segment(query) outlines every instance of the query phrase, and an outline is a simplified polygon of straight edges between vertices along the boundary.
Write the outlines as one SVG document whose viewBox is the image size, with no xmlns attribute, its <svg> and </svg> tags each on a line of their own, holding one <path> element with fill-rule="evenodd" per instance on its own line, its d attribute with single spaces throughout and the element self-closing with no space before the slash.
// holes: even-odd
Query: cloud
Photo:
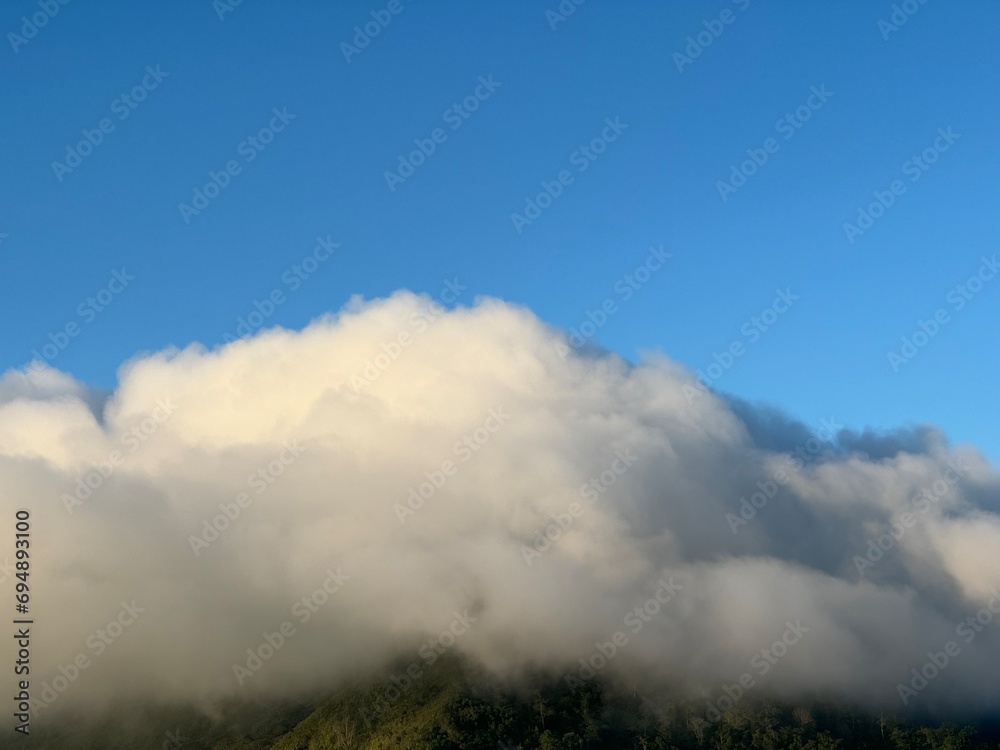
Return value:
<svg viewBox="0 0 1000 750">
<path fill-rule="evenodd" d="M 434 641 L 507 676 L 539 665 L 569 676 L 619 630 L 627 640 L 601 670 L 710 696 L 751 670 L 760 694 L 795 696 L 833 694 L 874 706 L 900 706 L 899 684 L 951 639 L 962 651 L 908 706 L 989 711 L 1000 697 L 998 622 L 964 642 L 959 625 L 994 600 L 1000 566 L 999 477 L 977 450 L 950 446 L 932 427 L 886 434 L 843 431 L 794 456 L 814 435 L 782 413 L 713 394 L 687 399 L 682 386 L 696 384 L 689 371 L 661 356 L 633 366 L 610 354 L 566 352 L 565 337 L 522 308 L 489 298 L 446 313 L 427 298 L 402 292 L 380 301 L 356 301 L 300 331 L 272 329 L 212 351 L 198 345 L 141 357 L 122 366 L 117 389 L 105 399 L 50 368 L 8 373 L 0 381 L 0 512 L 11 521 L 18 507 L 32 510 L 31 611 L 39 637 L 32 656 L 33 698 L 50 685 L 48 712 L 121 700 L 216 702 L 327 687 L 403 658 L 426 663 L 421 647 Z M 798 621 L 809 633 L 763 675 L 750 662 Z M 649 605 L 664 580 L 680 587 L 666 604 Z M 471 622 L 457 638 L 443 638 L 458 616 Z M 57 682 L 82 654 L 88 665 Z M 9 602 L 15 578 L 0 584 Z"/>
</svg>

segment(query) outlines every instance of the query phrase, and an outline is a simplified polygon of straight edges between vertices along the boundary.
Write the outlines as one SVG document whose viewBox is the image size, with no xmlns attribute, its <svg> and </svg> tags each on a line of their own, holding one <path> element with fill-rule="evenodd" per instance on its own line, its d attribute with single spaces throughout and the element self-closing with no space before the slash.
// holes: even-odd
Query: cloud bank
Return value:
<svg viewBox="0 0 1000 750">
<path fill-rule="evenodd" d="M 689 371 L 663 357 L 631 365 L 610 354 L 580 353 L 526 309 L 486 298 L 446 313 L 427 298 L 403 292 L 383 300 L 352 303 L 301 331 L 273 329 L 211 351 L 197 345 L 145 356 L 123 365 L 115 392 L 102 397 L 50 368 L 7 373 L 0 381 L 0 513 L 12 529 L 17 508 L 31 510 L 32 693 L 37 715 L 121 700 L 218 702 L 332 686 L 403 659 L 424 666 L 446 650 L 462 654 L 501 676 L 541 667 L 583 682 L 594 674 L 678 687 L 714 707 L 749 673 L 743 693 L 787 697 L 836 696 L 874 706 L 941 711 L 989 711 L 1000 697 L 1000 616 L 1000 516 L 1000 476 L 975 449 L 951 447 L 935 428 L 853 432 L 830 421 L 809 428 L 775 411 L 701 390 Z M 3 598 L 13 599 L 13 534 L 6 534 Z"/>
</svg>

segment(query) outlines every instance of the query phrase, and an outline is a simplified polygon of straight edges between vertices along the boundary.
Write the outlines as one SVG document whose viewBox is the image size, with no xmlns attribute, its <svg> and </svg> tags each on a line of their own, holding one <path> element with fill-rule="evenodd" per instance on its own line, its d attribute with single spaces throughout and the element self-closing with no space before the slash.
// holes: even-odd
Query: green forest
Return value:
<svg viewBox="0 0 1000 750">
<path fill-rule="evenodd" d="M 33 737 L 32 747 L 55 748 L 234 750 L 378 750 L 396 748 L 419 750 L 585 750 L 610 749 L 701 750 L 824 750 L 860 748 L 903 750 L 949 750 L 953 748 L 1000 748 L 1000 736 L 980 726 L 926 725 L 886 714 L 874 715 L 853 707 L 822 705 L 785 705 L 766 700 L 744 700 L 713 723 L 706 722 L 695 704 L 681 700 L 664 700 L 592 681 L 574 690 L 558 679 L 539 677 L 515 687 L 487 681 L 456 660 L 445 660 L 400 689 L 391 679 L 344 688 L 322 699 L 291 704 L 233 708 L 213 720 L 189 710 L 129 710 L 126 725 L 75 725 L 74 731 Z"/>
</svg>

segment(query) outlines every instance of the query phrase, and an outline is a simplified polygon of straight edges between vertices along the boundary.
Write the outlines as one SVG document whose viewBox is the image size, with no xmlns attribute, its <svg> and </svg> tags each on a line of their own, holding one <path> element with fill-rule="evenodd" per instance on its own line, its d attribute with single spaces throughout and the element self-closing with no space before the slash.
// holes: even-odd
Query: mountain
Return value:
<svg viewBox="0 0 1000 750">
<path fill-rule="evenodd" d="M 904 750 L 1000 747 L 1000 735 L 970 727 L 924 726 L 893 717 L 868 714 L 846 707 L 828 705 L 790 706 L 767 701 L 741 702 L 715 722 L 705 723 L 703 709 L 688 701 L 657 697 L 592 681 L 574 689 L 557 679 L 540 675 L 516 685 L 497 683 L 458 659 L 445 659 L 412 680 L 403 668 L 394 670 L 387 679 L 350 685 L 325 698 L 281 705 L 230 707 L 211 719 L 184 709 L 134 709 L 116 721 L 74 723 L 71 731 L 32 737 L 26 746 L 55 750 L 141 750 L 386 750 L 396 748 L 419 750 L 596 750 L 600 749 L 713 750 L 824 750 L 862 748 Z"/>
</svg>

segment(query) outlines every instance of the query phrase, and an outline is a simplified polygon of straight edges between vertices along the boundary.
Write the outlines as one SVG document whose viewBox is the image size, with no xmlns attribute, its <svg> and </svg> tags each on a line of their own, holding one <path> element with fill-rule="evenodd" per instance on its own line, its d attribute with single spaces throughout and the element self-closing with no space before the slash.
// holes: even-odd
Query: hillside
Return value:
<svg viewBox="0 0 1000 750">
<path fill-rule="evenodd" d="M 472 674 L 468 666 L 450 659 L 424 672 L 423 677 L 406 685 L 401 679 L 345 688 L 315 704 L 234 710 L 219 723 L 184 712 L 133 712 L 131 729 L 110 725 L 79 727 L 59 737 L 34 737 L 30 746 L 55 750 L 169 748 L 196 750 L 387 750 L 394 747 L 416 750 L 536 750 L 627 749 L 692 750 L 700 749 L 821 750 L 860 748 L 909 750 L 1000 747 L 997 737 L 988 737 L 971 727 L 930 727 L 842 708 L 781 706 L 766 702 L 738 706 L 713 724 L 700 723 L 691 704 L 657 701 L 637 693 L 626 694 L 595 684 L 572 690 L 557 681 L 541 679 L 514 692 Z"/>
</svg>

